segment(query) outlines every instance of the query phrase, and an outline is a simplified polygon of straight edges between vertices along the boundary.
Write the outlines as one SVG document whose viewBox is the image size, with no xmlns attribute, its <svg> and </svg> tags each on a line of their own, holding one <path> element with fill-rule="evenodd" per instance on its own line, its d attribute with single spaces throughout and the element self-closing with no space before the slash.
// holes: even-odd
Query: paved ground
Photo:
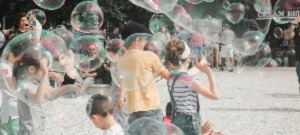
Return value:
<svg viewBox="0 0 300 135">
<path fill-rule="evenodd" d="M 229 135 L 254 135 L 258 134 L 263 135 L 300 135 L 300 98 L 298 90 L 297 75 L 296 77 L 295 68 L 279 68 L 273 69 L 267 68 L 261 72 L 256 71 L 252 68 L 250 68 L 241 73 L 231 73 L 227 71 L 222 72 L 214 69 L 217 82 L 221 95 L 221 99 L 218 101 L 212 101 L 202 97 L 200 102 L 202 119 L 204 121 L 209 120 L 214 123 L 216 130 L 220 130 Z M 66 99 L 62 98 L 54 102 L 45 104 L 46 124 L 46 133 L 50 135 L 57 134 L 64 134 L 68 135 L 73 134 L 79 134 L 83 135 L 92 134 L 101 134 L 101 132 L 92 125 L 85 113 L 85 107 L 88 96 L 71 99 Z M 165 109 L 165 105 L 169 102 L 169 95 L 164 81 L 159 81 L 159 91 L 161 99 L 161 103 L 162 109 Z M 208 83 L 204 74 L 199 74 L 202 82 L 208 86 Z"/>
</svg>

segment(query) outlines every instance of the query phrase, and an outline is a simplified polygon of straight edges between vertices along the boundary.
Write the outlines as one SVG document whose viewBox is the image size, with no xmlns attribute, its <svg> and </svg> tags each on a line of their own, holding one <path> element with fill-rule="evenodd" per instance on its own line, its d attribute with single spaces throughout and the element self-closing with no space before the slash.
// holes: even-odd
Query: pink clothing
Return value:
<svg viewBox="0 0 300 135">
<path fill-rule="evenodd" d="M 196 33 L 192 34 L 192 45 L 197 46 L 202 46 L 203 44 L 202 35 L 199 33 Z"/>
</svg>

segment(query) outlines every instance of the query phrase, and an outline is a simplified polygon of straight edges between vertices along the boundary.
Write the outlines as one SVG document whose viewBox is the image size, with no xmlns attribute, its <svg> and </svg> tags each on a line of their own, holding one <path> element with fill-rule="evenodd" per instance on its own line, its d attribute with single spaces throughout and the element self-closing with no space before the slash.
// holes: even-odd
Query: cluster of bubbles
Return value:
<svg viewBox="0 0 300 135">
<path fill-rule="evenodd" d="M 196 48 L 192 47 L 196 44 L 195 37 L 198 44 L 204 45 L 204 50 L 203 52 L 206 58 L 212 53 L 214 48 L 218 48 L 219 44 L 231 44 L 234 51 L 234 56 L 236 60 L 240 60 L 237 68 L 242 68 L 249 64 L 254 62 L 247 61 L 246 57 L 254 57 L 263 59 L 264 58 L 255 56 L 261 51 L 263 41 L 269 29 L 270 23 L 272 18 L 266 19 L 257 19 L 259 14 L 272 14 L 272 9 L 270 1 L 266 0 L 254 1 L 250 0 L 242 1 L 225 0 L 217 1 L 211 0 L 207 1 L 203 0 L 170 0 L 166 1 L 158 0 L 147 0 L 143 1 L 137 0 L 129 0 L 133 3 L 150 11 L 155 13 L 150 20 L 149 27 L 153 34 L 158 36 L 164 43 L 166 43 L 173 39 L 178 38 L 188 43 L 191 49 L 191 56 L 196 59 L 202 57 L 202 56 L 192 52 L 197 52 Z M 222 33 L 228 28 L 234 33 L 232 34 Z M 231 67 L 235 65 L 233 62 L 226 61 L 227 66 Z M 253 65 L 259 67 L 264 64 L 259 65 Z M 277 36 L 281 36 L 278 32 Z M 201 38 L 201 41 L 196 39 Z M 228 42 L 227 41 L 232 39 L 232 41 Z M 234 34 L 234 37 L 230 36 Z"/>
<path fill-rule="evenodd" d="M 89 93 L 86 91 L 82 91 L 82 86 L 78 85 L 62 84 L 61 80 L 67 75 L 70 78 L 81 82 L 78 71 L 87 72 L 95 71 L 103 64 L 105 57 L 105 50 L 103 42 L 99 40 L 96 36 L 82 36 L 76 39 L 75 38 L 73 33 L 64 26 L 60 25 L 51 31 L 39 29 L 33 30 L 17 36 L 10 40 L 6 45 L 1 56 L 1 68 L 5 65 L 11 65 L 11 61 L 7 61 L 16 53 L 21 60 L 17 61 L 20 68 L 15 76 L 17 83 L 13 85 L 17 85 L 15 91 L 9 91 L 9 93 L 15 96 L 21 101 L 32 107 L 40 106 L 41 103 L 53 107 L 53 114 L 50 112 L 46 112 L 52 115 L 51 121 L 56 121 L 61 128 L 66 129 L 83 123 L 83 121 L 89 119 L 84 115 L 79 117 L 69 115 L 78 113 L 73 113 L 74 110 L 81 110 L 79 109 L 74 109 L 74 106 L 81 107 L 86 106 L 85 102 L 89 97 Z M 90 1 L 83 1 L 76 6 L 73 11 L 71 17 L 71 25 L 78 31 L 86 34 L 91 33 L 96 33 L 102 25 L 104 20 L 103 12 L 97 3 Z M 49 88 L 51 94 L 44 97 L 42 101 L 26 98 L 26 89 L 30 90 L 34 88 L 36 82 L 33 83 L 27 80 L 40 80 L 40 73 L 44 67 L 46 69 L 50 72 L 54 73 L 54 77 L 50 77 L 49 81 L 51 85 Z M 27 13 L 28 21 L 31 25 L 37 26 L 37 21 L 42 25 L 44 25 L 46 21 L 46 15 L 42 10 L 34 9 Z M 35 4 L 44 9 L 49 10 L 54 10 L 59 8 L 64 4 L 65 0 L 34 0 Z M 76 97 L 79 96 L 81 97 L 75 100 L 81 100 L 77 102 L 70 102 L 67 107 L 64 100 L 59 97 Z M 0 72 L 1 82 L 5 82 L 6 87 L 9 88 L 12 84 L 5 79 L 5 75 L 1 72 Z M 0 46 L 4 45 L 5 39 L 3 33 L 0 32 Z M 29 66 L 26 64 L 33 64 L 36 70 L 29 70 Z M 92 59 L 90 58 L 91 54 L 94 54 Z M 115 56 L 119 54 L 111 54 Z M 76 103 L 82 103 L 80 105 Z"/>
</svg>

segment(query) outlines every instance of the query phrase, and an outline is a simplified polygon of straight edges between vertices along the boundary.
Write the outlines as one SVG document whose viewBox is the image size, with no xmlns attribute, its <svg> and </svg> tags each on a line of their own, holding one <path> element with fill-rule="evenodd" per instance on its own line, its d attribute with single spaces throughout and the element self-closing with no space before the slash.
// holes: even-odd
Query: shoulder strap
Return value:
<svg viewBox="0 0 300 135">
<path fill-rule="evenodd" d="M 170 90 L 169 81 L 171 79 L 168 79 L 167 83 L 170 96 L 171 100 L 172 107 L 172 111 L 171 116 L 173 120 L 173 116 L 174 117 L 176 110 L 176 106 L 177 108 L 176 103 L 173 96 L 174 88 L 176 82 L 181 75 L 186 74 L 185 72 L 182 72 L 176 75 L 175 76 L 175 77 L 172 84 L 171 88 Z"/>
</svg>

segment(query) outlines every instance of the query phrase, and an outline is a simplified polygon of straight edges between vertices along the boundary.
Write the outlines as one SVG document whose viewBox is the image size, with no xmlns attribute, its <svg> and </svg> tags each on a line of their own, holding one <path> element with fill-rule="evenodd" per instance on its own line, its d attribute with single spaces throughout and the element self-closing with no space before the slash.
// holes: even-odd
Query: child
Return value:
<svg viewBox="0 0 300 135">
<path fill-rule="evenodd" d="M 28 134 L 39 135 L 43 134 L 43 132 L 45 117 L 42 110 L 42 103 L 46 101 L 46 99 L 51 100 L 57 99 L 61 94 L 59 93 L 64 93 L 69 90 L 62 87 L 54 92 L 54 87 L 51 87 L 48 79 L 49 75 L 48 71 L 46 68 L 46 63 L 40 63 L 40 62 L 33 51 L 25 53 L 18 62 L 15 62 L 13 70 L 13 74 L 15 77 L 16 82 L 15 89 L 17 93 L 18 98 L 17 103 L 19 118 L 20 127 L 19 134 Z M 76 86 L 79 87 L 81 86 Z"/>
<path fill-rule="evenodd" d="M 219 94 L 214 77 L 212 71 L 208 65 L 200 66 L 197 62 L 196 64 L 197 68 L 203 72 L 207 74 L 210 85 L 210 89 L 201 84 L 198 78 L 192 76 L 186 73 L 190 60 L 189 56 L 190 52 L 189 48 L 185 42 L 181 40 L 174 40 L 169 42 L 166 48 L 167 54 L 166 61 L 168 61 L 171 67 L 175 70 L 171 72 L 168 82 L 168 86 L 170 94 L 172 105 L 172 123 L 176 125 L 181 128 L 186 135 L 200 135 L 199 123 L 200 125 L 200 111 L 199 113 L 200 107 L 199 102 L 198 93 L 208 98 L 215 100 L 219 100 Z"/>
<path fill-rule="evenodd" d="M 147 42 L 147 38 L 151 36 L 149 30 L 144 26 L 138 23 L 133 22 L 126 25 L 122 31 L 122 38 L 126 40 L 124 45 L 126 48 L 125 54 L 119 59 L 117 63 L 117 67 L 121 70 L 130 72 L 133 74 L 125 74 L 123 80 L 128 81 L 123 85 L 134 86 L 133 90 L 129 90 L 127 93 L 127 111 L 129 115 L 128 124 L 139 118 L 144 117 L 150 117 L 159 121 L 163 121 L 163 114 L 160 108 L 160 104 L 158 92 L 156 83 L 154 79 L 149 81 L 149 78 L 153 78 L 153 74 L 157 74 L 162 77 L 166 79 L 168 78 L 169 74 L 168 70 L 163 66 L 157 55 L 152 52 L 143 50 Z M 118 107 L 122 108 L 124 100 L 124 88 L 120 88 L 120 92 L 118 100 Z M 139 88 L 140 85 L 147 84 L 145 83 L 150 83 L 144 88 Z M 130 81 L 132 80 L 139 80 L 137 81 Z"/>
<path fill-rule="evenodd" d="M 122 128 L 114 118 L 113 106 L 111 102 L 107 97 L 100 94 L 95 94 L 97 95 L 93 95 L 89 100 L 86 108 L 87 112 L 88 115 L 95 126 L 100 129 L 105 131 L 104 135 L 124 135 L 123 129 Z"/>
<path fill-rule="evenodd" d="M 0 86 L 2 94 L 2 101 L 0 114 L 1 118 L 1 124 L 4 128 L 8 135 L 17 135 L 19 131 L 19 119 L 17 107 L 17 99 L 15 91 L 13 88 L 13 73 L 12 68 L 13 70 L 13 64 L 20 59 L 20 57 L 24 52 L 24 51 L 28 46 L 28 42 L 29 44 L 30 40 L 24 40 L 20 42 L 16 42 L 15 44 L 10 44 L 10 48 L 11 47 L 9 52 L 5 58 L 1 58 L 0 69 L 0 78 L 1 76 Z"/>
</svg>

